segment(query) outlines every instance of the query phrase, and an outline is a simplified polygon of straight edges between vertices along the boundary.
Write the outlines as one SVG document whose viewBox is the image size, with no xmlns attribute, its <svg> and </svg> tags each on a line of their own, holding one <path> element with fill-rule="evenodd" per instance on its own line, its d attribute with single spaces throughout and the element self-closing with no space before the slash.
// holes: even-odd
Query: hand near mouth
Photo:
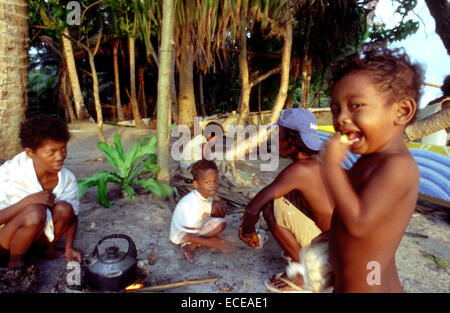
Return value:
<svg viewBox="0 0 450 313">
<path fill-rule="evenodd" d="M 348 147 L 353 144 L 353 140 L 349 139 L 347 134 L 341 134 L 338 130 L 334 136 L 330 136 L 324 147 L 321 154 L 321 158 L 325 165 L 326 166 L 341 166 L 341 163 L 345 157 Z"/>
</svg>

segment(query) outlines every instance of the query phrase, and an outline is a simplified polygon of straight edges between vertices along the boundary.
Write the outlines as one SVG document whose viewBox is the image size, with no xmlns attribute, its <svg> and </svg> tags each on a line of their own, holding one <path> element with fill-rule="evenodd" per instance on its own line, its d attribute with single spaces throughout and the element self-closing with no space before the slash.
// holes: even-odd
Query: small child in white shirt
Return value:
<svg viewBox="0 0 450 313">
<path fill-rule="evenodd" d="M 218 178 L 218 170 L 215 162 L 202 159 L 192 166 L 193 184 L 195 189 L 186 195 L 180 200 L 175 208 L 172 218 L 170 233 L 170 239 L 174 244 L 181 245 L 181 249 L 188 262 L 193 263 L 194 259 L 194 250 L 201 246 L 215 248 L 224 253 L 228 251 L 227 245 L 224 239 L 218 236 L 226 228 L 226 223 L 224 218 L 226 214 L 226 203 L 221 200 L 214 200 L 214 197 L 219 187 Z"/>
</svg>

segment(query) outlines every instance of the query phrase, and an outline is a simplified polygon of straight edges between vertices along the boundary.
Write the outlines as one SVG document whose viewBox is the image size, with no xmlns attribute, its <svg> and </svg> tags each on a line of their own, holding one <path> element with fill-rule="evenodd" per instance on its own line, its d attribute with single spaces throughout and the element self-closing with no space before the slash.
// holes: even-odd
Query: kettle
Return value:
<svg viewBox="0 0 450 313">
<path fill-rule="evenodd" d="M 131 284 L 136 280 L 137 274 L 137 253 L 135 244 L 129 236 L 121 234 L 112 234 L 104 237 L 98 242 L 90 256 L 86 256 L 84 260 L 85 264 L 85 279 L 88 286 L 93 289 L 107 291 L 118 291 L 122 290 L 127 286 Z M 122 251 L 121 252 L 117 246 L 111 246 L 106 248 L 104 253 L 100 255 L 99 252 L 99 246 L 107 239 L 120 238 L 128 241 L 128 250 L 126 253 Z"/>
</svg>

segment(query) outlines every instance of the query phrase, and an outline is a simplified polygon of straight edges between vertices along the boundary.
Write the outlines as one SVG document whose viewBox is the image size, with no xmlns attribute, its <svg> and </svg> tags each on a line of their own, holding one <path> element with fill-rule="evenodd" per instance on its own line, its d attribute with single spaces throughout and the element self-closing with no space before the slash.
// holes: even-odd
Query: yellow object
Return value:
<svg viewBox="0 0 450 313">
<path fill-rule="evenodd" d="M 347 134 L 343 134 L 342 136 L 341 134 L 340 141 L 341 143 L 346 144 L 349 142 L 349 138 Z"/>
<path fill-rule="evenodd" d="M 312 220 L 305 215 L 296 207 L 293 204 L 283 197 L 274 200 L 274 213 L 277 224 L 281 226 L 290 230 L 294 235 L 297 241 L 301 247 L 305 247 L 309 245 L 314 238 L 321 234 L 321 230 L 317 227 L 313 220 Z"/>
</svg>

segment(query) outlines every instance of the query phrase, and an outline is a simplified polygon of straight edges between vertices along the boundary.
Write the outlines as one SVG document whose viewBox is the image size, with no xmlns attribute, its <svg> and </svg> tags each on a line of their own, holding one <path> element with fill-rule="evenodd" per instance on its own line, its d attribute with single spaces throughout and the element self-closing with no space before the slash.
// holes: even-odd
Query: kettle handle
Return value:
<svg viewBox="0 0 450 313">
<path fill-rule="evenodd" d="M 129 245 L 128 249 L 127 254 L 122 257 L 121 260 L 127 256 L 129 255 L 135 258 L 137 257 L 137 252 L 135 244 L 132 239 L 128 236 L 123 234 L 112 234 L 114 235 L 110 235 L 106 236 L 99 240 L 99 241 L 96 245 L 92 253 L 92 255 L 101 259 L 102 259 L 98 252 L 98 248 L 101 243 L 106 240 L 109 239 L 119 238 L 127 240 Z"/>
</svg>

